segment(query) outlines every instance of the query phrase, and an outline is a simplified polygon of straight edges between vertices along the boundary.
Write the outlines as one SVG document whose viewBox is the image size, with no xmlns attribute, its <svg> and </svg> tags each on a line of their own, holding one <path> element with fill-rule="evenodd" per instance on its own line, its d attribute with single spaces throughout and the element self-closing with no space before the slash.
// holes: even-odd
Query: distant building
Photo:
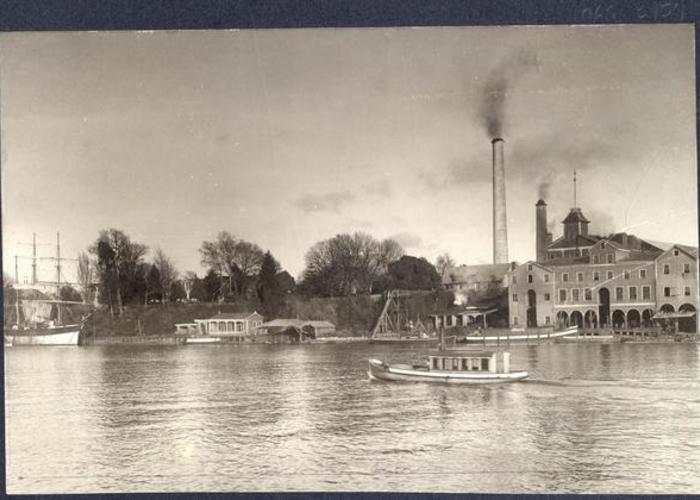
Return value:
<svg viewBox="0 0 700 500">
<path fill-rule="evenodd" d="M 274 343 L 294 343 L 301 342 L 308 340 L 332 336 L 337 331 L 335 326 L 332 322 L 317 320 L 308 320 L 280 318 L 268 322 L 257 325 L 261 335 L 267 335 Z"/>
<path fill-rule="evenodd" d="M 256 312 L 234 313 L 220 313 L 208 319 L 195 319 L 193 323 L 184 323 L 175 325 L 177 333 L 182 333 L 202 335 L 225 338 L 240 339 L 256 335 L 258 326 L 262 324 L 264 319 L 263 316 Z"/>
<path fill-rule="evenodd" d="M 654 320 L 667 320 L 687 331 L 696 331 L 695 316 L 698 304 L 697 248 L 683 245 L 655 242 L 624 233 L 603 237 L 588 234 L 588 221 L 579 208 L 573 208 L 563 221 L 564 235 L 548 244 L 546 240 L 552 237 L 539 226 L 537 233 L 537 253 L 540 260 L 526 262 L 508 273 L 509 323 L 511 327 L 528 327 L 577 325 L 586 328 L 606 327 L 629 328 L 652 325 Z M 541 199 L 537 206 L 537 225 L 546 220 L 546 205 Z"/>
</svg>

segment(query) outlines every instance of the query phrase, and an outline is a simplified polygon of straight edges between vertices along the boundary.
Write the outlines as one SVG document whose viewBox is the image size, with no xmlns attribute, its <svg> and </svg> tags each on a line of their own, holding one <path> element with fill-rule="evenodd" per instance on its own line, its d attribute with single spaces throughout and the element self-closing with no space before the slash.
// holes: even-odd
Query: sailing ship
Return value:
<svg viewBox="0 0 700 500">
<path fill-rule="evenodd" d="M 14 288 L 16 293 L 15 314 L 11 325 L 5 325 L 4 332 L 4 343 L 9 346 L 26 345 L 79 345 L 82 325 L 87 318 L 87 314 L 81 314 L 78 321 L 75 320 L 77 314 L 75 309 L 84 309 L 86 304 L 79 302 L 48 299 L 20 299 L 20 287 Z"/>
<path fill-rule="evenodd" d="M 61 286 L 70 284 L 62 277 L 62 261 L 74 259 L 61 258 L 60 247 L 60 234 L 57 232 L 56 249 L 56 257 L 37 257 L 37 249 L 36 234 L 33 234 L 32 249 L 32 269 L 31 284 L 23 285 L 16 284 L 11 287 L 14 297 L 14 307 L 9 311 L 9 304 L 5 311 L 4 338 L 5 345 L 80 345 L 82 326 L 89 316 L 90 306 L 82 302 L 52 299 L 40 291 L 41 287 L 55 288 L 55 296 L 60 298 Z M 56 260 L 56 282 L 48 282 L 37 280 L 37 265 L 39 259 Z M 19 283 L 18 258 L 26 258 L 15 255 L 15 280 Z"/>
</svg>

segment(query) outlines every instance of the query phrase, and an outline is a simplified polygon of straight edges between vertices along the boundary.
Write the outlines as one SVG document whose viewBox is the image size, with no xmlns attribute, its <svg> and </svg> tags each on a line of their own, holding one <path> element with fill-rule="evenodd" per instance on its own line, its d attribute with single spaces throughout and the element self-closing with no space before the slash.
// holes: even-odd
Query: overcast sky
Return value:
<svg viewBox="0 0 700 500">
<path fill-rule="evenodd" d="M 692 25 L 647 26 L 346 29 L 88 33 L 0 33 L 0 75 L 2 146 L 2 209 L 4 270 L 14 276 L 14 254 L 30 255 L 32 232 L 37 232 L 40 255 L 54 255 L 55 231 L 61 231 L 63 256 L 74 257 L 96 239 L 99 230 L 115 226 L 151 248 L 159 246 L 174 259 L 179 269 L 201 272 L 198 247 L 224 229 L 270 250 L 295 277 L 303 268 L 303 255 L 313 243 L 342 232 L 365 231 L 379 238 L 395 237 L 410 254 L 433 259 L 447 251 L 461 264 L 491 262 L 491 154 L 484 90 L 494 84 L 506 93 L 499 109 L 506 154 L 509 255 L 520 262 L 535 257 L 534 207 L 539 191 L 546 196 L 556 238 L 561 232 L 560 222 L 572 205 L 572 170 L 578 170 L 578 203 L 596 231 L 626 230 L 646 238 L 697 245 L 694 59 Z M 40 271 L 40 279 L 54 278 L 47 262 Z M 20 280 L 30 275 L 27 261 L 20 269 Z"/>
</svg>

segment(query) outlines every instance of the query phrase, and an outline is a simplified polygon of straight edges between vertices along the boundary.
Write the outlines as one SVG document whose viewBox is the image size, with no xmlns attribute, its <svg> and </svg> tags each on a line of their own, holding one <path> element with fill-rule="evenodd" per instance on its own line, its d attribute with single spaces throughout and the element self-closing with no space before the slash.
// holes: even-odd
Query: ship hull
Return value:
<svg viewBox="0 0 700 500">
<path fill-rule="evenodd" d="M 421 382 L 448 384 L 489 384 L 520 381 L 528 377 L 528 373 L 524 371 L 502 373 L 484 372 L 433 371 L 422 368 L 414 368 L 407 365 L 388 365 L 379 360 L 370 359 L 368 374 L 371 379 L 388 381 Z"/>
<path fill-rule="evenodd" d="M 4 339 L 5 345 L 19 346 L 24 345 L 66 345 L 75 346 L 79 345 L 80 335 L 80 325 L 69 325 L 61 327 L 42 329 L 18 330 L 6 330 L 4 333 Z"/>
</svg>

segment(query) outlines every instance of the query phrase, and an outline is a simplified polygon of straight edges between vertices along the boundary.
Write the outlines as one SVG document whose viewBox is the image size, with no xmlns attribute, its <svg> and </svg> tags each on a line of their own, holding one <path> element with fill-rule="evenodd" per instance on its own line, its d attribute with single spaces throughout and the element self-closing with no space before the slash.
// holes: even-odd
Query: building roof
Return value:
<svg viewBox="0 0 700 500">
<path fill-rule="evenodd" d="M 499 264 L 468 265 L 452 266 L 448 266 L 443 274 L 442 283 L 447 284 L 466 282 L 483 282 L 491 280 L 492 278 L 501 279 L 512 269 L 513 264 L 509 263 L 503 263 Z"/>
<path fill-rule="evenodd" d="M 566 218 L 561 222 L 566 223 L 575 223 L 582 222 L 587 223 L 591 222 L 582 214 L 581 208 L 572 208 Z"/>
<path fill-rule="evenodd" d="M 267 328 L 292 328 L 301 329 L 307 326 L 310 326 L 316 328 L 322 327 L 331 328 L 335 328 L 334 324 L 328 321 L 320 320 L 305 320 L 290 318 L 279 318 L 263 323 L 257 327 L 262 329 Z"/>
<path fill-rule="evenodd" d="M 577 235 L 577 237 L 573 239 L 565 239 L 563 236 L 557 239 L 549 245 L 548 244 L 547 250 L 555 250 L 571 248 L 584 248 L 591 247 L 601 239 L 599 236 L 591 235 L 585 236 L 581 235 Z"/>
<path fill-rule="evenodd" d="M 227 312 L 225 313 L 219 312 L 214 316 L 208 319 L 225 320 L 244 320 L 249 318 L 255 315 L 262 317 L 260 314 L 254 311 L 253 313 L 247 312 L 243 312 L 237 313 Z"/>
</svg>

